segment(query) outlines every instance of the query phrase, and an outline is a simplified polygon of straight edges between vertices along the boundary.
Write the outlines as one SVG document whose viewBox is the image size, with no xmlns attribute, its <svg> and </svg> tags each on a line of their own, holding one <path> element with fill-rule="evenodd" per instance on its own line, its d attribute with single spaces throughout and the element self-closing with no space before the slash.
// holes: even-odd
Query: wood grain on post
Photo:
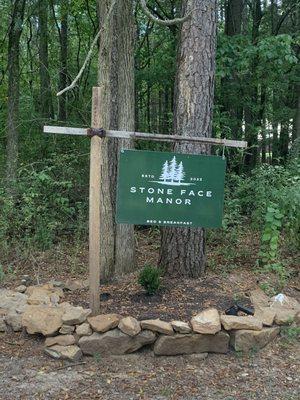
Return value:
<svg viewBox="0 0 300 400">
<path fill-rule="evenodd" d="M 100 217 L 100 196 L 101 174 L 101 141 L 102 139 L 97 136 L 91 137 L 90 158 L 90 176 L 89 199 L 89 279 L 90 301 L 90 306 L 93 315 L 99 314 L 100 310 L 100 228 L 101 224 Z M 101 88 L 97 87 L 93 87 L 92 106 L 92 117 L 91 124 L 92 128 L 98 128 L 102 127 L 101 106 L 100 102 L 101 94 Z"/>
</svg>

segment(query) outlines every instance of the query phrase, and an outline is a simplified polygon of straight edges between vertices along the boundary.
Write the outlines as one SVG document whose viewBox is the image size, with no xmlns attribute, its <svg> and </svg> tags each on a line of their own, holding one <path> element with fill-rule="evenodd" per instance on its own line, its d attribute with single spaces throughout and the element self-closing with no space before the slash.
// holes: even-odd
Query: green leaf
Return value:
<svg viewBox="0 0 300 400">
<path fill-rule="evenodd" d="M 271 237 L 271 234 L 269 233 L 265 233 L 262 237 L 262 241 L 269 241 Z"/>
</svg>

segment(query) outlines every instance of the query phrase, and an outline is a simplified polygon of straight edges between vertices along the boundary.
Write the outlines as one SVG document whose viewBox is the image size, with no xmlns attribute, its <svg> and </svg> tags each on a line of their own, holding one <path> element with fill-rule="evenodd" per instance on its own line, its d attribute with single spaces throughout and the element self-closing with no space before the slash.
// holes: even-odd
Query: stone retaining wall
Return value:
<svg viewBox="0 0 300 400">
<path fill-rule="evenodd" d="M 160 356 L 170 356 L 205 353 L 227 353 L 230 346 L 237 351 L 248 351 L 252 349 L 260 349 L 276 337 L 280 331 L 280 325 L 290 323 L 294 319 L 295 323 L 299 323 L 300 304 L 294 299 L 284 295 L 279 295 L 270 299 L 259 289 L 251 291 L 250 298 L 255 310 L 254 316 L 236 316 L 220 314 L 215 308 L 207 309 L 192 317 L 189 322 L 177 321 L 146 320 L 140 321 L 130 316 L 125 317 L 117 314 L 111 314 L 91 316 L 91 310 L 77 307 L 65 302 L 60 302 L 63 296 L 63 291 L 50 284 L 40 286 L 33 286 L 21 290 L 26 292 L 21 293 L 4 289 L 0 290 L 0 333 L 11 329 L 15 331 L 25 330 L 29 334 L 41 334 L 45 336 L 45 353 L 56 359 L 79 360 L 83 355 L 120 355 L 134 352 L 145 346 L 151 346 L 155 355 Z"/>
</svg>

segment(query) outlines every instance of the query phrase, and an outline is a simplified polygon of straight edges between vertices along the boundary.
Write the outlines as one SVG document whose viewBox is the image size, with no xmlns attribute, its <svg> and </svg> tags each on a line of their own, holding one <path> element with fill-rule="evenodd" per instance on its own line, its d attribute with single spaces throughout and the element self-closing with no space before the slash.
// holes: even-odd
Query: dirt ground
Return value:
<svg viewBox="0 0 300 400">
<path fill-rule="evenodd" d="M 143 349 L 139 352 L 125 356 L 97 357 L 85 357 L 79 364 L 53 360 L 43 354 L 43 341 L 41 337 L 33 337 L 23 333 L 0 334 L 0 399 L 51 399 L 55 400 L 70 399 L 133 400 L 137 399 L 170 400 L 300 400 L 300 344 L 296 337 L 292 339 L 283 334 L 262 350 L 246 355 L 230 351 L 227 355 L 211 354 L 203 360 L 200 356 L 154 357 L 150 348 Z M 123 315 L 132 315 L 140 319 L 159 317 L 166 320 L 179 319 L 188 321 L 192 315 L 209 306 L 215 306 L 222 312 L 236 301 L 249 304 L 247 293 L 262 282 L 269 287 L 273 287 L 272 277 L 259 276 L 254 266 L 257 250 L 257 241 L 255 237 L 238 238 L 235 246 L 210 246 L 208 255 L 210 263 L 205 276 L 196 280 L 163 278 L 163 288 L 156 296 L 148 297 L 137 283 L 137 272 L 101 286 L 101 300 L 102 313 L 117 312 Z M 66 248 L 57 246 L 53 251 L 30 254 L 26 260 L 12 260 L 15 267 L 14 273 L 7 274 L 2 286 L 12 288 L 20 284 L 21 274 L 29 274 L 33 284 L 46 282 L 50 280 L 86 279 L 87 249 L 81 247 L 68 252 Z M 139 265 L 156 264 L 158 243 L 156 232 L 139 233 L 138 239 Z M 281 291 L 300 300 L 298 268 L 295 255 L 285 257 L 291 260 L 291 278 Z M 65 300 L 88 307 L 88 291 L 83 289 L 65 293 Z M 248 246 L 240 246 L 240 241 L 248 241 Z"/>
<path fill-rule="evenodd" d="M 300 343 L 285 343 L 281 337 L 257 353 L 248 355 L 236 355 L 233 351 L 226 355 L 210 354 L 203 361 L 196 356 L 154 357 L 149 349 L 133 354 L 99 359 L 91 358 L 84 358 L 84 364 L 74 365 L 68 367 L 67 363 L 52 360 L 42 354 L 42 342 L 32 339 L 23 338 L 21 333 L 14 337 L 14 341 L 7 345 L 6 338 L 1 337 L 0 370 L 0 396 L 1 400 L 22 399 L 50 399 L 56 400 L 69 399 L 136 400 L 141 399 L 150 400 L 248 400 L 252 399 L 263 400 L 299 400 L 300 388 L 299 368 L 300 364 Z"/>
</svg>

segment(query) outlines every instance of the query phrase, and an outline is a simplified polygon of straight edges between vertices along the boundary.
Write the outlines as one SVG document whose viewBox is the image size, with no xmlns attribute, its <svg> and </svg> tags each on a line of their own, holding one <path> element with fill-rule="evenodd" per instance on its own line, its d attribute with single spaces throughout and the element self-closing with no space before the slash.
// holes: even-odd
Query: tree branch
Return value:
<svg viewBox="0 0 300 400">
<path fill-rule="evenodd" d="M 147 0 L 140 0 L 141 7 L 146 16 L 151 20 L 156 23 L 163 26 L 169 26 L 179 24 L 181 24 L 188 20 L 191 16 L 192 12 L 187 15 L 181 18 L 176 18 L 169 20 L 163 20 L 158 18 L 150 12 L 150 11 L 147 6 L 146 1 Z"/>
<path fill-rule="evenodd" d="M 96 35 L 92 43 L 84 62 L 79 72 L 71 84 L 57 93 L 57 97 L 68 91 L 72 89 L 76 86 L 76 84 L 81 77 L 84 71 L 92 56 L 95 45 L 96 45 L 101 34 L 106 27 L 109 22 L 112 13 L 113 13 L 117 0 L 113 0 L 107 14 L 102 27 L 100 29 Z"/>
</svg>

